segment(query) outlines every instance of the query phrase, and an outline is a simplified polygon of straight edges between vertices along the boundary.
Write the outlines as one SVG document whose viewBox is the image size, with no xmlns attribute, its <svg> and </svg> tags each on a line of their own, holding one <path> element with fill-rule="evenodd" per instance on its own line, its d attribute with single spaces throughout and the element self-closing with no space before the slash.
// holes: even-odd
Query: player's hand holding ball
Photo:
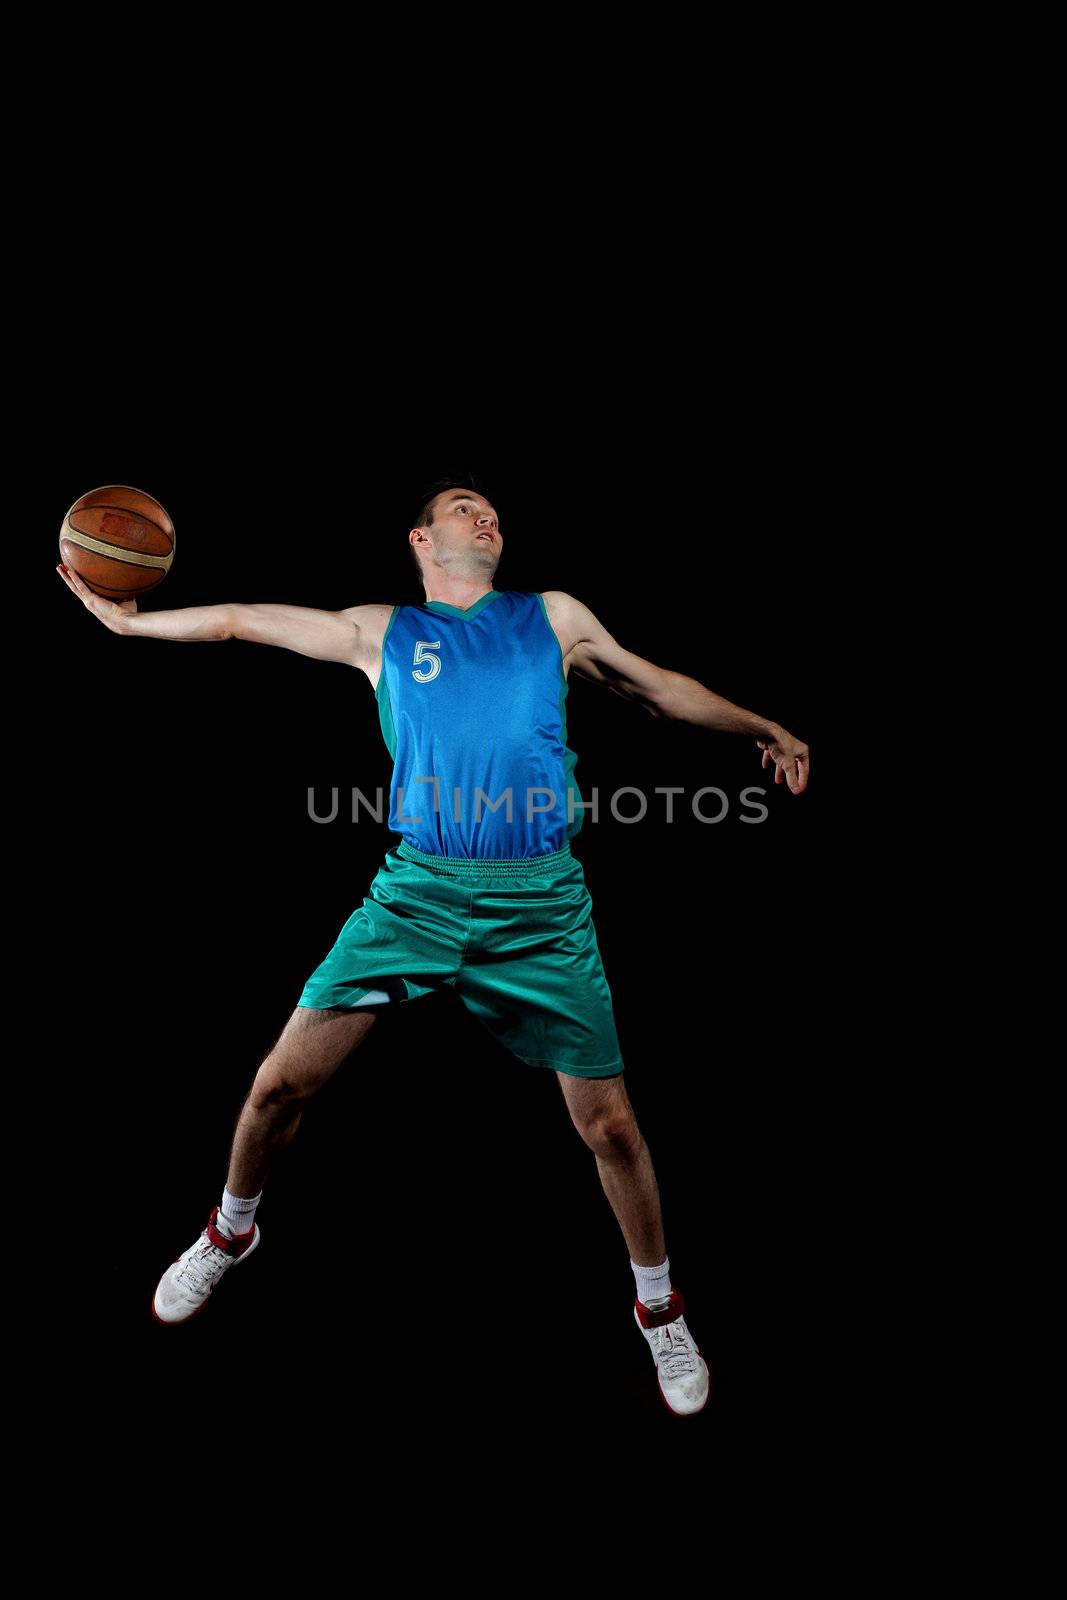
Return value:
<svg viewBox="0 0 1067 1600">
<path fill-rule="evenodd" d="M 74 571 L 60 563 L 56 569 L 72 591 L 96 617 L 114 633 L 130 633 L 134 630 L 128 625 L 127 618 L 137 611 L 137 602 L 133 600 L 114 602 L 94 593 Z"/>
<path fill-rule="evenodd" d="M 68 586 L 99 620 L 114 633 L 134 632 L 130 619 L 137 610 L 137 597 L 160 585 L 171 568 L 175 544 L 174 525 L 165 508 L 153 495 L 128 485 L 106 485 L 81 496 L 68 510 L 61 525 L 59 540 L 61 561 L 56 568 Z"/>
</svg>

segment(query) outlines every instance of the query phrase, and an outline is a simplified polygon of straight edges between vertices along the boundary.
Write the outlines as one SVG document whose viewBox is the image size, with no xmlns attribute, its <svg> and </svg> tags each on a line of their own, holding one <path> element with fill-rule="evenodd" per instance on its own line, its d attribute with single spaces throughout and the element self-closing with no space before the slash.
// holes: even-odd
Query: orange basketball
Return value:
<svg viewBox="0 0 1067 1600">
<path fill-rule="evenodd" d="M 171 567 L 175 542 L 174 524 L 161 504 L 150 494 L 129 486 L 111 485 L 95 489 L 79 498 L 65 514 L 58 542 L 62 561 L 80 576 L 95 593 L 120 602 L 144 594 L 161 583 Z"/>
</svg>

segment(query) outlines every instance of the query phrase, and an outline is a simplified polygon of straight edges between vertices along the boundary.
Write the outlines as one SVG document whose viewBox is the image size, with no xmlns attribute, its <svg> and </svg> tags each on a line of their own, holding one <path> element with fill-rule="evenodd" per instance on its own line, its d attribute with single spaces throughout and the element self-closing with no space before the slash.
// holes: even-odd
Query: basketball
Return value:
<svg viewBox="0 0 1067 1600">
<path fill-rule="evenodd" d="M 61 560 L 97 594 L 116 601 L 134 599 L 161 584 L 172 564 L 175 541 L 174 525 L 164 507 L 150 494 L 127 485 L 111 485 L 98 488 L 80 497 L 68 510 L 61 525 L 59 544 Z"/>
</svg>

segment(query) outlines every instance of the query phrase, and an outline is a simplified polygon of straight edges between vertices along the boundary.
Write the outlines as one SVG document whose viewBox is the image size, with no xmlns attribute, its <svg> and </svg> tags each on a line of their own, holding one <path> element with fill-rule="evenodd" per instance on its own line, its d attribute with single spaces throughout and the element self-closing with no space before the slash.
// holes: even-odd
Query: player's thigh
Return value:
<svg viewBox="0 0 1067 1600">
<path fill-rule="evenodd" d="M 362 1044 L 374 1025 L 376 1013 L 372 1008 L 321 1008 L 297 1006 L 257 1073 L 254 1088 L 256 1096 L 274 1099 L 306 1097 L 318 1091 L 356 1048 Z"/>
</svg>

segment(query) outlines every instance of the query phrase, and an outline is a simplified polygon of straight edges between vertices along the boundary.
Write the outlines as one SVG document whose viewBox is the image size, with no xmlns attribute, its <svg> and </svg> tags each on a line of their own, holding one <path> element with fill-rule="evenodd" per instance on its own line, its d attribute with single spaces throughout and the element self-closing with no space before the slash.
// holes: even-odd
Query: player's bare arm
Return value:
<svg viewBox="0 0 1067 1600">
<path fill-rule="evenodd" d="M 380 668 L 382 637 L 392 609 L 390 605 L 363 605 L 336 611 L 268 603 L 232 603 L 139 613 L 136 601 L 114 602 L 94 593 L 71 568 L 61 563 L 56 569 L 75 595 L 107 627 L 116 634 L 192 642 L 238 639 L 277 646 L 317 659 L 341 662 L 362 669 L 374 683 Z"/>
<path fill-rule="evenodd" d="M 654 664 L 622 647 L 587 606 L 563 591 L 548 591 L 543 594 L 546 610 L 561 647 L 565 668 L 643 706 L 653 716 L 692 723 L 712 730 L 754 736 L 762 753 L 761 766 L 765 769 L 773 762 L 776 785 L 785 782 L 793 794 L 805 791 L 810 773 L 809 747 L 774 722 L 731 703 L 692 678 Z"/>
</svg>

